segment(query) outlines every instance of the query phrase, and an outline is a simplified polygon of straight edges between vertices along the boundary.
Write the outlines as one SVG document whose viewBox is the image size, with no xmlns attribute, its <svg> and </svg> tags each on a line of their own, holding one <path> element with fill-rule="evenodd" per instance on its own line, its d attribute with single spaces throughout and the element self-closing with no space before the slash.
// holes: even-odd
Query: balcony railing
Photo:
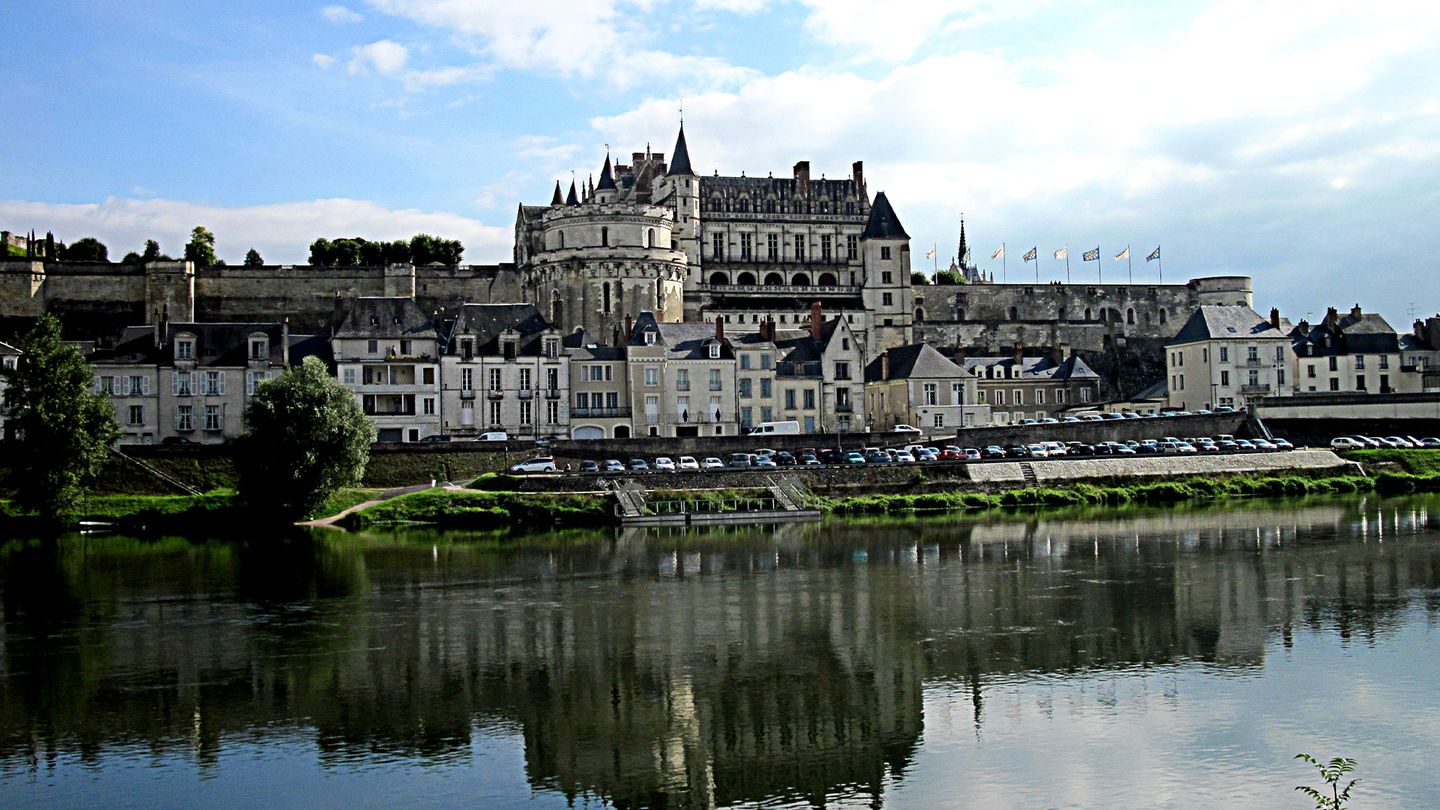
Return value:
<svg viewBox="0 0 1440 810">
<path fill-rule="evenodd" d="M 549 400 L 554 400 L 562 398 L 563 392 L 559 389 L 547 389 L 545 392 L 545 398 Z"/>
<path fill-rule="evenodd" d="M 517 396 L 521 399 L 529 399 L 534 397 L 535 393 L 535 389 L 525 388 L 517 389 Z"/>
<path fill-rule="evenodd" d="M 1240 386 L 1240 393 L 1248 395 L 1262 395 L 1267 394 L 1271 390 L 1271 386 L 1267 384 L 1257 384 L 1253 385 L 1248 384 Z"/>
<path fill-rule="evenodd" d="M 841 413 L 853 413 L 854 406 L 852 402 L 837 402 L 834 407 L 834 411 Z"/>
<path fill-rule="evenodd" d="M 504 398 L 504 390 L 492 389 L 487 392 L 487 398 L 493 400 L 499 400 Z"/>
<path fill-rule="evenodd" d="M 695 286 L 698 291 L 718 294 L 737 295 L 770 296 L 778 295 L 807 297 L 820 296 L 846 296 L 859 295 L 863 289 L 857 285 L 793 285 L 789 284 L 771 285 L 759 284 L 751 285 L 729 284 L 699 284 Z"/>
<path fill-rule="evenodd" d="M 460 392 L 460 398 L 463 400 L 470 400 L 476 398 L 476 391 L 473 389 L 462 389 Z"/>
<path fill-rule="evenodd" d="M 631 409 L 627 407 L 610 407 L 588 408 L 571 408 L 570 413 L 571 418 L 609 418 L 630 417 Z"/>
</svg>

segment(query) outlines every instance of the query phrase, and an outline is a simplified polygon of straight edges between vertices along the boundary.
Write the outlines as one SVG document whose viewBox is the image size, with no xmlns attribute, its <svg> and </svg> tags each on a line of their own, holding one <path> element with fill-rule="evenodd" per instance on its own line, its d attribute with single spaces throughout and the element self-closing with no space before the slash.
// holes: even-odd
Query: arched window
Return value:
<svg viewBox="0 0 1440 810">
<path fill-rule="evenodd" d="M 741 272 L 737 278 L 736 283 L 740 285 L 756 285 L 756 277 L 751 272 Z"/>
<path fill-rule="evenodd" d="M 771 272 L 765 275 L 764 284 L 767 285 L 784 285 L 784 278 L 777 272 Z"/>
<path fill-rule="evenodd" d="M 601 227 L 601 246 L 609 246 L 608 231 L 608 227 Z"/>
<path fill-rule="evenodd" d="M 1135 322 L 1135 314 L 1133 308 L 1128 308 L 1126 316 L 1126 323 L 1132 326 Z"/>
<path fill-rule="evenodd" d="M 818 281 L 818 285 L 824 287 L 832 287 L 837 286 L 837 278 L 833 273 L 825 272 L 820 275 Z"/>
<path fill-rule="evenodd" d="M 914 320 L 917 323 L 923 323 L 925 319 L 924 309 L 917 307 L 915 311 Z"/>
<path fill-rule="evenodd" d="M 1018 308 L 1012 305 L 1009 309 L 1009 319 L 1012 321 L 1018 320 Z"/>
<path fill-rule="evenodd" d="M 809 286 L 810 280 L 808 274 L 802 273 L 796 273 L 792 279 L 792 284 L 798 286 Z"/>
<path fill-rule="evenodd" d="M 1166 312 L 1163 308 L 1159 310 L 1159 322 L 1162 324 L 1166 324 L 1167 318 Z"/>
<path fill-rule="evenodd" d="M 710 275 L 709 283 L 713 285 L 725 285 L 729 283 L 726 274 L 722 272 L 717 272 Z"/>
<path fill-rule="evenodd" d="M 647 247 L 651 248 L 655 248 L 655 241 L 654 228 L 650 229 L 647 229 Z"/>
<path fill-rule="evenodd" d="M 1084 312 L 1084 320 L 1088 321 L 1092 320 L 1092 309 L 1087 307 Z"/>
</svg>

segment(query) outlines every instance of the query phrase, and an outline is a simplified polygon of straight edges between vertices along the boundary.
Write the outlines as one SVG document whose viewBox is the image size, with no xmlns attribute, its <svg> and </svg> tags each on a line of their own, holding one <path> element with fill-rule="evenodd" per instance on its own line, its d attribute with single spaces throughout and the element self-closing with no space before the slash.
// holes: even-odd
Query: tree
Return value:
<svg viewBox="0 0 1440 810">
<path fill-rule="evenodd" d="M 258 251 L 252 247 L 246 253 L 243 264 L 246 267 L 260 267 L 264 265 L 264 261 Z"/>
<path fill-rule="evenodd" d="M 164 262 L 174 261 L 171 257 L 160 252 L 158 243 L 154 240 L 146 240 L 144 250 L 138 258 L 139 263 L 146 263 L 159 261 Z"/>
<path fill-rule="evenodd" d="M 90 237 L 84 237 L 65 248 L 62 252 L 62 260 L 72 262 L 96 262 L 103 263 L 108 262 L 108 248 L 96 238 Z"/>
<path fill-rule="evenodd" d="M 185 260 L 194 263 L 196 267 L 208 267 L 216 265 L 216 255 L 214 250 L 215 238 L 213 234 L 202 226 L 196 226 L 192 231 L 191 240 L 185 247 L 184 256 Z"/>
<path fill-rule="evenodd" d="M 100 471 L 119 435 L 111 403 L 106 396 L 96 391 L 94 371 L 74 345 L 62 344 L 60 322 L 53 315 L 42 315 L 20 344 L 21 358 L 15 369 L 6 371 L 5 405 L 13 411 L 10 421 L 19 448 L 8 454 L 16 463 L 17 500 L 22 507 L 54 523 L 74 513 L 83 497 L 82 482 Z"/>
<path fill-rule="evenodd" d="M 130 250 L 122 259 L 121 263 L 125 265 L 133 265 L 142 263 L 142 259 L 139 253 Z"/>
<path fill-rule="evenodd" d="M 929 285 L 929 278 L 922 272 L 912 272 L 911 277 L 911 281 L 912 285 Z"/>
<path fill-rule="evenodd" d="M 963 275 L 953 270 L 945 270 L 935 273 L 934 283 L 938 285 L 959 285 L 967 283 Z"/>
<path fill-rule="evenodd" d="M 308 356 L 300 366 L 286 369 L 279 377 L 261 384 L 245 410 L 247 433 L 238 441 L 239 493 L 252 508 L 279 519 L 294 520 L 312 513 L 338 488 L 358 483 L 366 466 L 375 428 L 347 388 L 331 376 L 322 360 Z"/>
<path fill-rule="evenodd" d="M 417 266 L 438 263 L 448 266 L 459 265 L 463 251 L 463 245 L 457 240 L 448 240 L 426 234 L 416 234 L 410 241 L 410 261 Z"/>
</svg>

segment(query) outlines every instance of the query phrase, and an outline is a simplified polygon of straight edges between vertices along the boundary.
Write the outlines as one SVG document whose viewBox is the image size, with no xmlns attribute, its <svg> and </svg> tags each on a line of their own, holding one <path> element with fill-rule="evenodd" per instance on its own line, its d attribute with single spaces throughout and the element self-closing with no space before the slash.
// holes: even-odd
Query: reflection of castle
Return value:
<svg viewBox="0 0 1440 810">
<path fill-rule="evenodd" d="M 138 741 L 210 762 L 230 740 L 259 734 L 316 743 L 323 763 L 342 766 L 379 753 L 428 761 L 466 758 L 475 727 L 517 723 L 524 736 L 527 779 L 538 789 L 609 798 L 616 806 L 726 804 L 778 797 L 816 801 L 843 793 L 878 795 L 887 776 L 905 772 L 923 733 L 923 687 L 936 679 L 964 679 L 979 698 L 997 676 L 1195 659 L 1245 667 L 1262 663 L 1267 631 L 1303 622 L 1369 636 L 1396 620 L 1413 588 L 1439 588 L 1440 551 L 1434 543 L 1388 541 L 1430 526 L 1428 512 L 1375 514 L 1375 506 L 1359 502 L 1297 511 L 1275 508 L 1157 510 L 1114 521 L 1053 513 L 1031 520 L 930 520 L 876 527 L 860 522 L 708 534 L 629 533 L 617 541 L 542 543 L 497 551 L 456 543 L 326 540 L 278 551 L 177 543 L 12 547 L 0 559 L 5 689 L 0 691 L 0 764 L 82 749 L 94 757 Z M 1333 541 L 1381 531 L 1384 544 Z"/>
</svg>

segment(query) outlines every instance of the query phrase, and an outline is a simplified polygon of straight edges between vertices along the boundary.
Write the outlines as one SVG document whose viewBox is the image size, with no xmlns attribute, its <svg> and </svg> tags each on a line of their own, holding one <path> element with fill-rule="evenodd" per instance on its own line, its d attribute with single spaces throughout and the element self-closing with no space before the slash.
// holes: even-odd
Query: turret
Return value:
<svg viewBox="0 0 1440 810">
<path fill-rule="evenodd" d="M 668 166 L 665 182 L 673 196 L 673 210 L 675 218 L 674 233 L 675 248 L 686 254 L 690 269 L 690 274 L 686 281 L 687 287 L 701 282 L 703 278 L 700 253 L 700 181 L 693 171 L 682 122 L 679 131 L 672 159 Z"/>
<path fill-rule="evenodd" d="M 599 203 L 613 203 L 618 200 L 619 192 L 613 177 L 611 159 L 607 152 L 599 184 L 594 189 L 593 201 Z"/>
<path fill-rule="evenodd" d="M 557 180 L 555 184 L 553 195 L 550 205 L 553 207 L 561 207 L 564 203 L 559 181 Z"/>
<path fill-rule="evenodd" d="M 872 204 L 866 227 L 861 236 L 864 275 L 863 296 L 866 307 L 872 314 L 870 346 L 872 352 L 913 342 L 913 292 L 910 281 L 910 256 L 909 237 L 883 191 L 877 194 Z"/>
</svg>

